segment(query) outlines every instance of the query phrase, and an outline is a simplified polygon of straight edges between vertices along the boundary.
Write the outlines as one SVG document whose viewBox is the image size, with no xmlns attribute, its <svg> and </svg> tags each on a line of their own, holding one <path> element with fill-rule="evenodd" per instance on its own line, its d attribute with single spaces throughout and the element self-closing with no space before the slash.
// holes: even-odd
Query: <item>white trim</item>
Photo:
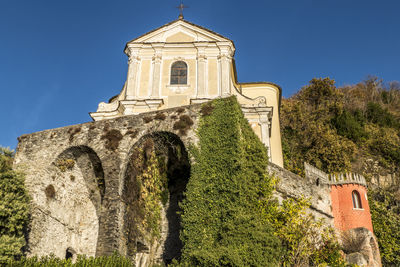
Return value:
<svg viewBox="0 0 400 267">
<path fill-rule="evenodd" d="M 136 72 L 137 77 L 135 81 L 135 86 L 134 90 L 136 91 L 135 95 L 137 98 L 141 96 L 139 96 L 140 88 L 140 84 L 142 69 L 142 59 L 139 61 L 138 62 Z"/>
<path fill-rule="evenodd" d="M 221 96 L 222 95 L 221 88 L 221 70 L 222 72 L 221 67 L 221 58 L 217 57 L 217 96 Z"/>
<path fill-rule="evenodd" d="M 160 98 L 162 94 L 162 83 L 163 71 L 164 59 L 162 56 L 160 64 L 160 72 L 159 83 L 158 94 L 158 98 Z"/>
<path fill-rule="evenodd" d="M 153 85 L 154 69 L 155 61 L 151 59 L 150 70 L 149 75 L 150 73 L 149 78 L 148 88 L 147 95 L 149 97 L 151 97 Z"/>
<path fill-rule="evenodd" d="M 202 29 L 186 22 L 182 20 L 178 20 L 176 21 L 170 25 L 165 26 L 153 32 L 151 32 L 127 44 L 135 43 L 146 42 L 146 41 L 151 42 L 150 40 L 160 34 L 162 38 L 166 38 L 164 40 L 168 37 L 167 32 L 174 30 L 177 28 L 181 30 L 182 31 L 191 31 L 198 34 L 201 34 L 203 38 L 199 38 L 199 36 L 195 36 L 195 39 L 207 39 L 207 38 L 211 39 L 210 41 L 224 42 L 228 42 L 231 43 L 231 41 L 230 40 L 217 35 L 212 33 L 207 30 Z M 190 34 L 193 35 L 193 33 Z"/>
</svg>

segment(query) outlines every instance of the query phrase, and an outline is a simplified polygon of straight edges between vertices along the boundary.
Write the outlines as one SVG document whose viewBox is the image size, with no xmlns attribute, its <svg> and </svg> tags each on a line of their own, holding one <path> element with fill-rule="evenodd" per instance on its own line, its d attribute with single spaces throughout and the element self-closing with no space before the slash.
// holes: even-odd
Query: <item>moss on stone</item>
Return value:
<svg viewBox="0 0 400 267">
<path fill-rule="evenodd" d="M 73 168 L 75 165 L 75 160 L 70 158 L 60 158 L 59 160 L 58 158 L 55 164 L 58 168 L 60 171 L 65 172 L 65 171 L 73 169 Z"/>
<path fill-rule="evenodd" d="M 119 143 L 123 137 L 119 130 L 113 129 L 108 131 L 107 130 L 106 134 L 101 137 L 102 141 L 104 138 L 106 141 L 105 147 L 110 150 L 114 151 L 119 147 Z"/>
</svg>

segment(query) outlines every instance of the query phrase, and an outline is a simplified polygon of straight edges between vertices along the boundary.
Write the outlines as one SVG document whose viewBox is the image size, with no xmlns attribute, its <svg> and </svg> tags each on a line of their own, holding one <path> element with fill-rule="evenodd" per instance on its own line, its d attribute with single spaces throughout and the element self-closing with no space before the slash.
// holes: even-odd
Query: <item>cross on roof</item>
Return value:
<svg viewBox="0 0 400 267">
<path fill-rule="evenodd" d="M 177 8 L 181 11 L 180 12 L 179 17 L 177 18 L 182 19 L 184 18 L 183 13 L 184 8 L 188 8 L 188 6 L 185 6 L 182 2 L 182 0 L 180 4 Z"/>
</svg>

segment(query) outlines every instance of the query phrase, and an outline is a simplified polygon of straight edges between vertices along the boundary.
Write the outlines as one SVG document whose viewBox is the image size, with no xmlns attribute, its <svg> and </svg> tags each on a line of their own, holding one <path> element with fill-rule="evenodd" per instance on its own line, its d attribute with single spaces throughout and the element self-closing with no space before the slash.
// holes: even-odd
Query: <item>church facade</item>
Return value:
<svg viewBox="0 0 400 267">
<path fill-rule="evenodd" d="M 198 143 L 196 133 L 202 112 L 203 103 L 214 99 L 235 96 L 252 128 L 268 149 L 271 171 L 281 179 L 277 187 L 277 199 L 306 197 L 311 199 L 310 212 L 317 218 L 323 218 L 327 224 L 341 232 L 361 227 L 367 231 L 368 244 L 375 244 L 374 255 L 370 254 L 371 266 L 379 266 L 379 252 L 373 232 L 366 193 L 365 178 L 354 174 L 329 175 L 309 165 L 305 165 L 306 177 L 302 178 L 284 169 L 282 152 L 279 117 L 281 90 L 279 86 L 268 82 L 238 83 L 234 59 L 235 47 L 232 41 L 214 32 L 189 22 L 180 18 L 127 43 L 124 51 L 129 58 L 127 77 L 121 92 L 106 102 L 100 103 L 96 112 L 91 112 L 92 122 L 75 125 L 20 136 L 14 164 L 26 173 L 26 186 L 32 198 L 32 216 L 28 244 L 29 255 L 47 255 L 51 253 L 61 258 L 84 254 L 90 256 L 108 255 L 116 251 L 135 260 L 137 266 L 150 266 L 155 263 L 167 263 L 180 256 L 179 223 L 179 203 L 190 175 L 190 158 L 187 152 L 188 147 Z M 168 168 L 169 200 L 161 209 L 160 238 L 150 242 L 150 233 L 141 227 L 135 199 L 140 198 L 137 186 L 139 177 L 135 168 L 139 151 L 145 151 L 150 142 L 165 159 Z M 184 129 L 174 126 L 185 124 Z"/>
<path fill-rule="evenodd" d="M 243 112 L 256 133 L 268 148 L 271 162 L 283 167 L 283 160 L 280 135 L 279 110 L 281 95 L 281 89 L 278 85 L 268 82 L 238 83 L 234 59 L 235 49 L 234 43 L 229 39 L 209 30 L 180 18 L 141 36 L 127 43 L 124 51 L 129 59 L 128 64 L 127 79 L 120 94 L 110 99 L 109 103 L 100 103 L 97 111 L 89 114 L 95 121 L 146 112 L 205 102 L 217 98 L 235 95 L 242 107 Z"/>
</svg>

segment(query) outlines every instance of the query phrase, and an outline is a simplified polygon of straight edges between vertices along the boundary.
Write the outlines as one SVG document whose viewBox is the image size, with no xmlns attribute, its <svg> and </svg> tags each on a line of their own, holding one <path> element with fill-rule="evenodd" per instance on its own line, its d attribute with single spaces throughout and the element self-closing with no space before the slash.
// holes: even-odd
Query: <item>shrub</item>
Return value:
<svg viewBox="0 0 400 267">
<path fill-rule="evenodd" d="M 260 208 L 264 218 L 274 226 L 275 230 L 274 234 L 280 238 L 285 249 L 285 252 L 282 258 L 281 266 L 345 266 L 345 262 L 340 253 L 340 247 L 338 243 L 333 229 L 325 226 L 323 220 L 316 220 L 307 210 L 310 206 L 309 200 L 302 198 L 296 199 L 288 198 L 282 202 L 279 206 L 275 200 L 275 204 L 264 200 L 260 201 Z"/>
<path fill-rule="evenodd" d="M 25 233 L 29 218 L 29 212 L 28 205 L 29 199 L 26 191 L 24 187 L 24 178 L 22 174 L 12 170 L 12 157 L 13 153 L 6 149 L 0 147 L 0 265 L 14 258 L 17 259 L 22 256 L 22 249 L 25 244 Z"/>
<path fill-rule="evenodd" d="M 387 191 L 380 189 L 376 190 L 369 190 L 368 194 L 369 196 L 369 202 L 374 231 L 378 241 L 382 263 L 383 266 L 400 266 L 400 242 L 399 244 L 400 236 L 400 215 L 399 210 L 395 211 L 398 206 L 394 195 Z"/>
<path fill-rule="evenodd" d="M 87 257 L 83 255 L 78 255 L 76 262 L 73 264 L 71 259 L 60 259 L 53 256 L 52 255 L 39 258 L 37 257 L 25 258 L 25 257 L 18 261 L 9 261 L 8 265 L 12 267 L 58 267 L 56 266 L 71 267 L 75 266 L 77 267 L 81 266 L 90 267 L 107 266 L 130 267 L 134 267 L 135 265 L 132 261 L 122 256 L 115 252 L 113 255 L 109 256 L 91 257 Z"/>
</svg>

